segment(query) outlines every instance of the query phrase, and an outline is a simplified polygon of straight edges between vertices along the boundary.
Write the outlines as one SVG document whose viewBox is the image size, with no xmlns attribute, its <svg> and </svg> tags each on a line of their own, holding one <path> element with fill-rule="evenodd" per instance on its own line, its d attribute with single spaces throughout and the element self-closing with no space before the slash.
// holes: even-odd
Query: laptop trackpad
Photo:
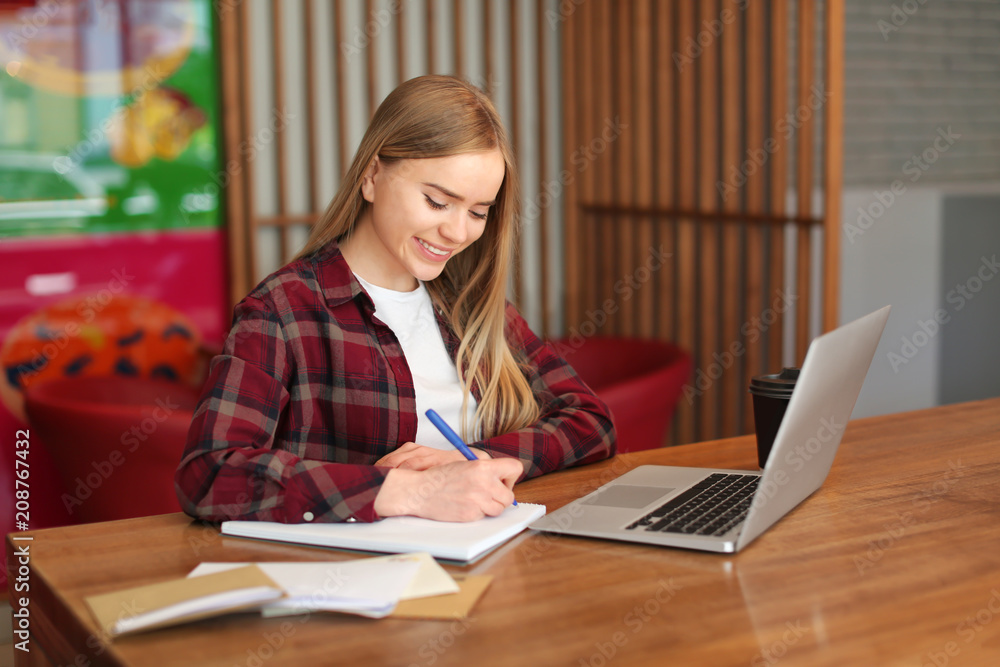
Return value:
<svg viewBox="0 0 1000 667">
<path fill-rule="evenodd" d="M 653 487 L 622 484 L 616 484 L 608 487 L 584 502 L 591 505 L 625 508 L 641 508 L 668 494 L 674 490 L 673 488 Z"/>
</svg>

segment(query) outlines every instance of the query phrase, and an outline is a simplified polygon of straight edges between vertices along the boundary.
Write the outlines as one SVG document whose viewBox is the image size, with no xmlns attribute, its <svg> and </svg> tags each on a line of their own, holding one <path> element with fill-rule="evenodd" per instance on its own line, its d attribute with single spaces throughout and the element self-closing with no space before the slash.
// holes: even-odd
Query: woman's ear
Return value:
<svg viewBox="0 0 1000 667">
<path fill-rule="evenodd" d="M 375 188 L 374 179 L 379 170 L 380 164 L 377 154 L 372 160 L 368 167 L 363 178 L 361 189 L 364 199 L 370 203 L 372 203 L 374 199 Z"/>
</svg>

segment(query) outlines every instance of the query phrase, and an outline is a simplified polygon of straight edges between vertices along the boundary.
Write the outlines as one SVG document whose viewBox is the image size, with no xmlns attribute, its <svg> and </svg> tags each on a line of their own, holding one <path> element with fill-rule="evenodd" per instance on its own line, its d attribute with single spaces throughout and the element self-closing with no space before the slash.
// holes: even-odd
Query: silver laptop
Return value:
<svg viewBox="0 0 1000 667">
<path fill-rule="evenodd" d="M 740 551 L 821 486 L 828 473 L 890 313 L 888 306 L 812 340 L 766 465 L 760 472 L 646 465 L 634 469 L 593 492 L 531 523 L 531 528 L 549 532 L 726 553 Z"/>
</svg>

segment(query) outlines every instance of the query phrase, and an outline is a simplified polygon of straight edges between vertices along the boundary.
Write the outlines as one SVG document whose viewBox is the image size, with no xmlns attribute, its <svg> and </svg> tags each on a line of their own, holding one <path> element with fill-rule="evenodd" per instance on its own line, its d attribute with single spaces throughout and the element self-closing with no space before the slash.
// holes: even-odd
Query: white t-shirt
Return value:
<svg viewBox="0 0 1000 667">
<path fill-rule="evenodd" d="M 457 433 L 461 433 L 459 416 L 462 402 L 462 393 L 455 363 L 449 355 L 435 317 L 432 301 L 424 284 L 420 282 L 418 288 L 410 292 L 399 292 L 374 285 L 355 275 L 375 303 L 375 316 L 389 327 L 398 339 L 414 382 L 418 421 L 415 443 L 445 450 L 454 448 L 425 415 L 426 410 L 434 409 Z M 469 395 L 467 424 L 472 425 L 476 406 L 475 398 Z"/>
</svg>

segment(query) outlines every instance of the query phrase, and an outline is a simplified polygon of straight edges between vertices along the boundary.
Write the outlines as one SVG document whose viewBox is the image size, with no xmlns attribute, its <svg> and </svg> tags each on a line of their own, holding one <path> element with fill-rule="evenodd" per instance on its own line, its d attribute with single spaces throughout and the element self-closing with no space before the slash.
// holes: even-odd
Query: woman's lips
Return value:
<svg viewBox="0 0 1000 667">
<path fill-rule="evenodd" d="M 416 244 L 420 249 L 424 256 L 434 261 L 442 261 L 448 259 L 454 251 L 452 250 L 444 249 L 416 237 L 414 237 Z"/>
</svg>

